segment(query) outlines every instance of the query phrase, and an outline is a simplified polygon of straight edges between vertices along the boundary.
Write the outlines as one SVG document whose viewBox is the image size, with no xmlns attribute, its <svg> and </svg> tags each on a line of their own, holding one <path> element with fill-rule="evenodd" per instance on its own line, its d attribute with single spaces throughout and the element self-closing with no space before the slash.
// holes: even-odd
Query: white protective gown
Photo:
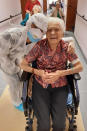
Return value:
<svg viewBox="0 0 87 131">
<path fill-rule="evenodd" d="M 10 91 L 12 102 L 16 107 L 22 103 L 21 99 L 22 93 L 23 83 L 24 82 L 20 81 L 21 74 L 21 70 L 18 65 L 21 60 L 29 51 L 33 47 L 35 43 L 34 43 L 27 45 L 26 44 L 27 37 L 27 33 L 30 29 L 31 30 L 31 24 L 34 22 L 35 25 L 40 24 L 40 28 L 45 32 L 47 24 L 45 17 L 43 14 L 38 14 L 40 13 L 33 15 L 29 21 L 28 20 L 27 26 L 24 27 L 20 26 L 10 28 L 7 30 L 1 33 L 0 34 L 0 69 L 3 71 L 4 77 L 6 81 L 9 85 L 10 87 Z M 38 36 L 42 37 L 42 35 L 37 35 L 38 38 Z M 33 31 L 30 31 L 34 33 L 35 36 L 34 29 Z M 37 33 L 35 29 L 36 35 Z M 42 25 L 41 23 L 42 21 Z"/>
</svg>

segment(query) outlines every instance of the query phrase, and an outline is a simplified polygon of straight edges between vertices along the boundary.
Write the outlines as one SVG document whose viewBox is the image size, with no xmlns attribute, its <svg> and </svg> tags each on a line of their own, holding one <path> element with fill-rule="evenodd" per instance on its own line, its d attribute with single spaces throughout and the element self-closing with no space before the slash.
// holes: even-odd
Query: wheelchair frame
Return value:
<svg viewBox="0 0 87 131">
<path fill-rule="evenodd" d="M 78 109 L 80 98 L 78 87 L 77 80 L 80 80 L 81 78 L 79 74 L 80 73 L 75 73 L 77 74 L 69 75 L 67 76 L 68 82 L 71 92 L 73 96 L 73 100 L 72 104 L 68 105 L 67 106 L 67 112 L 66 116 L 69 121 L 69 127 L 68 131 L 77 131 L 76 118 L 77 113 L 78 115 Z M 27 80 L 24 80 L 23 84 L 24 82 L 24 85 L 22 95 L 22 99 L 24 111 L 24 114 L 26 118 L 26 124 L 25 131 L 33 131 L 32 126 L 33 124 L 34 114 L 32 106 L 32 97 L 28 97 L 28 89 L 29 79 L 25 79 Z M 72 68 L 72 64 L 69 64 L 68 68 Z M 31 76 L 31 75 L 29 72 L 30 76 Z"/>
<path fill-rule="evenodd" d="M 73 96 L 73 100 L 72 104 L 68 105 L 67 106 L 67 113 L 68 111 L 67 116 L 67 117 L 69 121 L 69 127 L 68 131 L 77 131 L 76 118 L 77 113 L 78 115 L 78 109 L 80 100 L 80 96 L 78 86 L 77 80 L 80 80 L 81 78 L 79 73 L 74 73 L 76 74 L 70 75 L 67 76 L 69 87 L 70 85 L 70 89 Z M 72 68 L 73 65 L 70 63 L 68 67 L 68 68 Z M 72 116 L 70 118 L 68 115 L 68 113 Z"/>
</svg>

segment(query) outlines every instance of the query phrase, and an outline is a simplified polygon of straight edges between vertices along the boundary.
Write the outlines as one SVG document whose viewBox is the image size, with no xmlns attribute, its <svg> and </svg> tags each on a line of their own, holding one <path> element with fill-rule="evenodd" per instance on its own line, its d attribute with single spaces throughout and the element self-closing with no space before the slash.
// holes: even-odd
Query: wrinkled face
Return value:
<svg viewBox="0 0 87 131">
<path fill-rule="evenodd" d="M 46 32 L 46 37 L 48 38 L 49 44 L 58 44 L 58 43 L 61 39 L 63 36 L 63 32 L 59 23 L 57 23 L 53 22 L 55 23 L 51 22 L 48 24 L 47 34 Z"/>
</svg>

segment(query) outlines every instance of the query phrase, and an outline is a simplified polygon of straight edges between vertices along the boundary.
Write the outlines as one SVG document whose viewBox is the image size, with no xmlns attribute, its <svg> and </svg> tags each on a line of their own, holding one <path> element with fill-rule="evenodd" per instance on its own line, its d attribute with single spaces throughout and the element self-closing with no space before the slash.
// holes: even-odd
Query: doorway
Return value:
<svg viewBox="0 0 87 131">
<path fill-rule="evenodd" d="M 77 8 L 77 4 L 78 0 L 68 0 L 67 3 L 67 9 L 66 22 L 66 30 L 69 31 L 74 31 L 75 23 L 76 16 Z"/>
<path fill-rule="evenodd" d="M 25 16 L 25 12 L 26 14 L 25 9 L 25 5 L 27 1 L 28 0 L 20 0 L 22 13 L 22 17 L 24 20 Z"/>
</svg>

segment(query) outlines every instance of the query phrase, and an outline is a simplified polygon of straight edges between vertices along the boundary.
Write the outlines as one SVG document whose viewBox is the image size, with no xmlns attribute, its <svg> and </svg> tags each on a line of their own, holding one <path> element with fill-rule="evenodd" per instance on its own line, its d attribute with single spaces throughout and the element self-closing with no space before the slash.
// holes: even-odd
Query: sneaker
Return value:
<svg viewBox="0 0 87 131">
<path fill-rule="evenodd" d="M 14 107 L 20 111 L 24 112 L 23 106 L 22 102 L 20 105 Z"/>
</svg>

